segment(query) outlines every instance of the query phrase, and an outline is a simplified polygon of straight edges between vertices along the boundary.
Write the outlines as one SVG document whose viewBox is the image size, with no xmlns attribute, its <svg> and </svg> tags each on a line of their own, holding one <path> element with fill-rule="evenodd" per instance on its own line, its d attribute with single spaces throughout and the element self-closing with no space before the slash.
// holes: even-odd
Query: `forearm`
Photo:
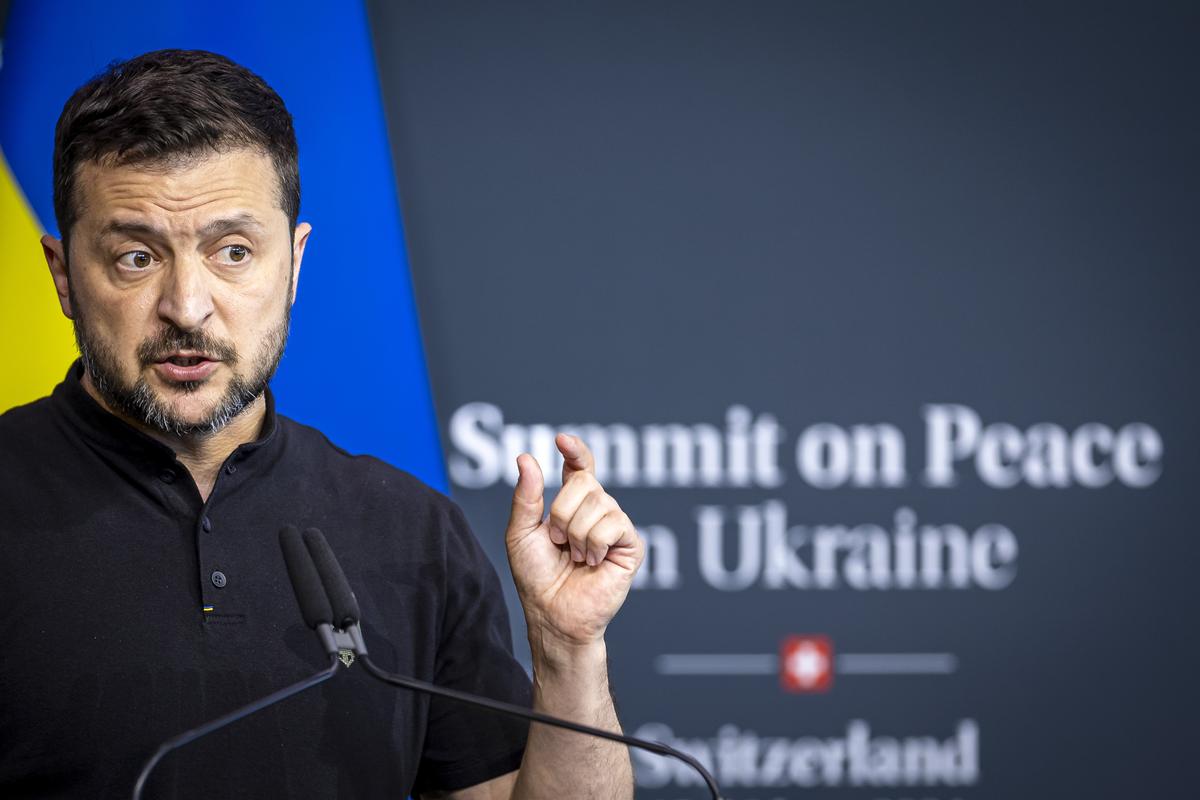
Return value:
<svg viewBox="0 0 1200 800">
<path fill-rule="evenodd" d="M 513 793 L 514 800 L 546 800 L 562 798 L 633 798 L 632 765 L 625 745 L 535 723 L 530 727 L 526 750 Z M 534 708 L 539 711 L 614 732 L 621 731 L 609 688 L 606 651 L 603 640 L 581 648 L 554 647 L 543 642 L 531 641 L 534 658 Z"/>
</svg>

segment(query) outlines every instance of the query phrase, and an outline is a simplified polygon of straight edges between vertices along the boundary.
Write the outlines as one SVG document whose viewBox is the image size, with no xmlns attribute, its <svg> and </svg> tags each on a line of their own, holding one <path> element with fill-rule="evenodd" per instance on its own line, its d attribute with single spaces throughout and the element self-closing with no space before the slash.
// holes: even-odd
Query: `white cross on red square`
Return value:
<svg viewBox="0 0 1200 800">
<path fill-rule="evenodd" d="M 815 692 L 825 692 L 830 689 L 833 677 L 833 645 L 827 636 L 819 635 L 795 635 L 787 638 L 781 643 L 779 664 L 781 684 L 785 690 L 798 693 Z"/>
</svg>

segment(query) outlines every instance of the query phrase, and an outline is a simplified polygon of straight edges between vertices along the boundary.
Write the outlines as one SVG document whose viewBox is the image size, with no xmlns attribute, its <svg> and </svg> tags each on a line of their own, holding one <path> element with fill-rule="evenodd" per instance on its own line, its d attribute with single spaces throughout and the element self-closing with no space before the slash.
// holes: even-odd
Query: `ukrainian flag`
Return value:
<svg viewBox="0 0 1200 800">
<path fill-rule="evenodd" d="M 14 0 L 3 33 L 3 61 L 0 65 L 0 410 L 44 396 L 62 378 L 75 353 L 70 323 L 62 317 L 38 240 L 43 231 L 56 234 L 52 201 L 53 128 L 63 105 L 74 89 L 115 60 L 162 48 L 203 49 L 221 53 L 261 75 L 280 93 L 296 120 L 303 194 L 301 217 L 314 225 L 301 277 L 289 348 L 273 385 L 283 413 L 317 427 L 348 451 L 373 453 L 444 490 L 446 483 L 408 270 L 398 202 L 367 16 L 361 1 L 323 2 L 316 0 L 100 0 Z"/>
</svg>

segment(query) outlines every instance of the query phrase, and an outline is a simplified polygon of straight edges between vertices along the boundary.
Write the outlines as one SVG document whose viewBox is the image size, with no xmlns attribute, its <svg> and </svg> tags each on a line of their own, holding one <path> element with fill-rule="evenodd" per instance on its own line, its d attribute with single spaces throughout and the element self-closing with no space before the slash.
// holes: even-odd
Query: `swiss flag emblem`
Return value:
<svg viewBox="0 0 1200 800">
<path fill-rule="evenodd" d="M 826 692 L 831 688 L 833 673 L 833 644 L 827 637 L 822 635 L 789 636 L 782 642 L 780 652 L 780 677 L 783 688 L 788 691 L 797 693 Z"/>
</svg>

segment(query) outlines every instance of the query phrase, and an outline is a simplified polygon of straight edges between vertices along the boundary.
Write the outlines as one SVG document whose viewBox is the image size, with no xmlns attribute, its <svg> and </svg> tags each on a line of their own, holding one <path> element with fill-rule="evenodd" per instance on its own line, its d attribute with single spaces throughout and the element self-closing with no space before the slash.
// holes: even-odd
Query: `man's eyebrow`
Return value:
<svg viewBox="0 0 1200 800">
<path fill-rule="evenodd" d="M 205 239 L 216 238 L 231 232 L 247 230 L 258 233 L 265 232 L 265 228 L 252 214 L 244 213 L 211 221 L 202 226 L 198 231 L 200 238 Z"/>
<path fill-rule="evenodd" d="M 236 231 L 249 231 L 257 233 L 265 232 L 265 228 L 252 214 L 244 213 L 213 220 L 203 225 L 197 232 L 201 239 L 211 239 Z M 133 220 L 111 220 L 101 227 L 100 236 L 126 236 L 131 238 L 164 240 L 169 238 L 168 232 L 149 223 Z"/>
<path fill-rule="evenodd" d="M 111 220 L 101 228 L 100 235 L 104 237 L 115 235 L 121 235 L 136 239 L 155 239 L 162 240 L 167 238 L 165 231 L 152 225 L 143 222 L 133 221 Z"/>
</svg>

